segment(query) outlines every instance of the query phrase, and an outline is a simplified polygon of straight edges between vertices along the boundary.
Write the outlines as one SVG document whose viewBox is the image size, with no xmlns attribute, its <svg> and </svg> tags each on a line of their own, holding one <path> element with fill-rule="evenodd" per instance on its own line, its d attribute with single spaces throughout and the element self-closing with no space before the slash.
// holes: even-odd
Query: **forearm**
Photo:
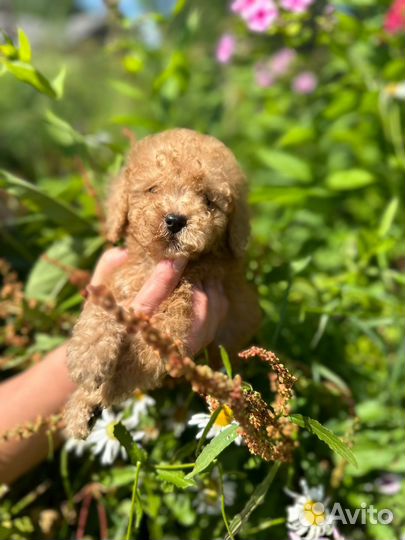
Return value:
<svg viewBox="0 0 405 540">
<path fill-rule="evenodd" d="M 65 359 L 66 345 L 62 346 L 48 354 L 42 362 L 30 369 L 0 385 L 0 401 L 1 405 L 0 428 L 0 435 L 5 432 L 19 425 L 36 420 L 39 416 L 44 418 L 57 413 L 62 409 L 74 388 L 68 373 Z M 9 483 L 45 458 L 48 452 L 48 439 L 44 430 L 40 430 L 39 432 L 27 439 L 0 442 L 0 482 Z"/>
</svg>

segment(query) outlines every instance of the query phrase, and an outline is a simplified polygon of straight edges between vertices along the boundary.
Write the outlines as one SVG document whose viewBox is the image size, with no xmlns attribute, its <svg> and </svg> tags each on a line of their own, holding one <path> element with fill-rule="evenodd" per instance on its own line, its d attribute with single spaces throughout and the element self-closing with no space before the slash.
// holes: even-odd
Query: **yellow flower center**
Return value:
<svg viewBox="0 0 405 540">
<path fill-rule="evenodd" d="M 389 84 L 385 87 L 385 89 L 387 94 L 393 96 L 396 94 L 397 88 L 397 84 L 393 83 Z"/>
<path fill-rule="evenodd" d="M 145 396 L 145 394 L 141 391 L 139 389 L 135 389 L 134 393 L 133 394 L 135 399 L 138 400 L 142 400 Z"/>
<path fill-rule="evenodd" d="M 223 405 L 221 411 L 217 417 L 214 423 L 215 426 L 220 427 L 225 427 L 231 424 L 234 419 L 233 413 L 231 409 L 227 405 Z"/>
<path fill-rule="evenodd" d="M 112 422 L 107 426 L 106 431 L 107 435 L 109 439 L 116 440 L 116 438 L 114 434 L 114 428 L 117 424 L 119 422 Z"/>
<path fill-rule="evenodd" d="M 304 516 L 307 522 L 311 525 L 320 525 L 325 522 L 325 517 L 324 506 L 322 503 L 309 500 L 305 503 L 304 508 Z"/>
</svg>

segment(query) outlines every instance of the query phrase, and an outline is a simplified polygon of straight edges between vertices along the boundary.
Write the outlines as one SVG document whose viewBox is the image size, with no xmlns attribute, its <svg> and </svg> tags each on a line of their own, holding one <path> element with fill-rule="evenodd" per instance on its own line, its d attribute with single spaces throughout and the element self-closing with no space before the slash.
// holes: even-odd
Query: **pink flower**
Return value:
<svg viewBox="0 0 405 540">
<path fill-rule="evenodd" d="M 255 78 L 257 86 L 264 88 L 268 88 L 274 84 L 275 80 L 272 74 L 268 68 L 265 63 L 259 63 L 255 65 Z"/>
<path fill-rule="evenodd" d="M 405 31 L 405 0 L 395 0 L 391 6 L 385 18 L 384 27 L 387 32 L 391 34 L 396 34 Z"/>
<path fill-rule="evenodd" d="M 306 71 L 299 74 L 293 81 L 292 85 L 293 91 L 299 94 L 310 94 L 316 89 L 318 82 L 317 78 L 313 72 Z"/>
<path fill-rule="evenodd" d="M 308 7 L 312 4 L 314 0 L 281 0 L 281 6 L 285 9 L 292 12 L 298 13 L 302 13 L 306 11 Z"/>
<path fill-rule="evenodd" d="M 255 6 L 258 2 L 258 0 L 234 0 L 234 1 L 231 5 L 231 11 L 232 11 L 241 15 L 241 17 L 245 19 L 249 17 L 250 13 L 254 10 Z"/>
<path fill-rule="evenodd" d="M 379 493 L 390 496 L 394 495 L 401 491 L 402 483 L 402 479 L 400 475 L 389 473 L 385 473 L 378 479 L 377 479 L 375 483 L 377 487 Z"/>
<path fill-rule="evenodd" d="M 294 49 L 287 48 L 283 48 L 276 52 L 272 57 L 270 63 L 270 67 L 271 71 L 274 75 L 278 77 L 282 76 L 286 74 L 291 64 L 296 58 L 296 53 Z"/>
<path fill-rule="evenodd" d="M 278 11 L 276 6 L 272 0 L 234 0 L 231 6 L 232 11 L 239 14 L 246 22 L 249 29 L 256 32 L 265 32 L 278 17 Z"/>
<path fill-rule="evenodd" d="M 220 39 L 217 45 L 216 52 L 216 58 L 219 63 L 225 64 L 229 63 L 231 59 L 234 54 L 236 46 L 236 41 L 233 35 L 229 34 L 224 34 Z"/>
<path fill-rule="evenodd" d="M 255 32 L 265 32 L 272 24 L 278 17 L 278 11 L 275 5 L 272 0 L 256 0 L 256 2 L 249 11 L 244 13 L 246 16 L 247 25 L 249 29 Z"/>
</svg>

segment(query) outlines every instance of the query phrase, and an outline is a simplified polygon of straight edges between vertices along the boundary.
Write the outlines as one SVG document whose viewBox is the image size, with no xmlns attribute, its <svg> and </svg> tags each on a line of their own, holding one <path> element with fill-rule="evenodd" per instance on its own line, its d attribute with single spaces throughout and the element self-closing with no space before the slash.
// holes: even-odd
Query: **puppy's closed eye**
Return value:
<svg viewBox="0 0 405 540">
<path fill-rule="evenodd" d="M 204 196 L 204 200 L 207 207 L 210 211 L 215 209 L 216 207 L 215 203 L 213 201 L 208 194 L 205 193 Z"/>
<path fill-rule="evenodd" d="M 146 190 L 146 192 L 151 193 L 156 193 L 157 191 L 157 187 L 158 186 L 154 185 L 150 187 Z"/>
</svg>

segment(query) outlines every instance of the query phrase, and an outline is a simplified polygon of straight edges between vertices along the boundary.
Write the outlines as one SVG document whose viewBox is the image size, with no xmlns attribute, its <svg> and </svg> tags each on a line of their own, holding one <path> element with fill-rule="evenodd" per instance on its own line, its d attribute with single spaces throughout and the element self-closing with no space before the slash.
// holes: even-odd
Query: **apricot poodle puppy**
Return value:
<svg viewBox="0 0 405 540">
<path fill-rule="evenodd" d="M 152 321 L 156 327 L 180 342 L 183 354 L 188 354 L 187 341 L 192 321 L 192 287 L 203 280 L 216 279 L 222 281 L 229 306 L 227 317 L 209 348 L 210 359 L 218 356 L 218 345 L 222 344 L 232 356 L 241 349 L 257 330 L 260 320 L 260 312 L 256 295 L 245 279 L 244 257 L 249 235 L 246 179 L 232 152 L 220 140 L 186 129 L 175 129 L 145 138 L 134 145 L 126 165 L 117 180 L 112 184 L 107 213 L 107 235 L 111 243 L 125 237 L 128 250 L 128 260 L 115 271 L 107 285 L 119 304 L 135 296 L 158 261 L 185 256 L 188 262 L 179 285 L 153 316 Z M 158 386 L 165 372 L 164 359 L 144 341 L 141 335 L 128 334 L 109 312 L 87 300 L 68 347 L 68 365 L 72 378 L 78 386 L 65 411 L 67 430 L 74 437 L 85 438 L 97 413 L 102 409 L 128 398 L 136 388 L 148 389 Z"/>
</svg>

